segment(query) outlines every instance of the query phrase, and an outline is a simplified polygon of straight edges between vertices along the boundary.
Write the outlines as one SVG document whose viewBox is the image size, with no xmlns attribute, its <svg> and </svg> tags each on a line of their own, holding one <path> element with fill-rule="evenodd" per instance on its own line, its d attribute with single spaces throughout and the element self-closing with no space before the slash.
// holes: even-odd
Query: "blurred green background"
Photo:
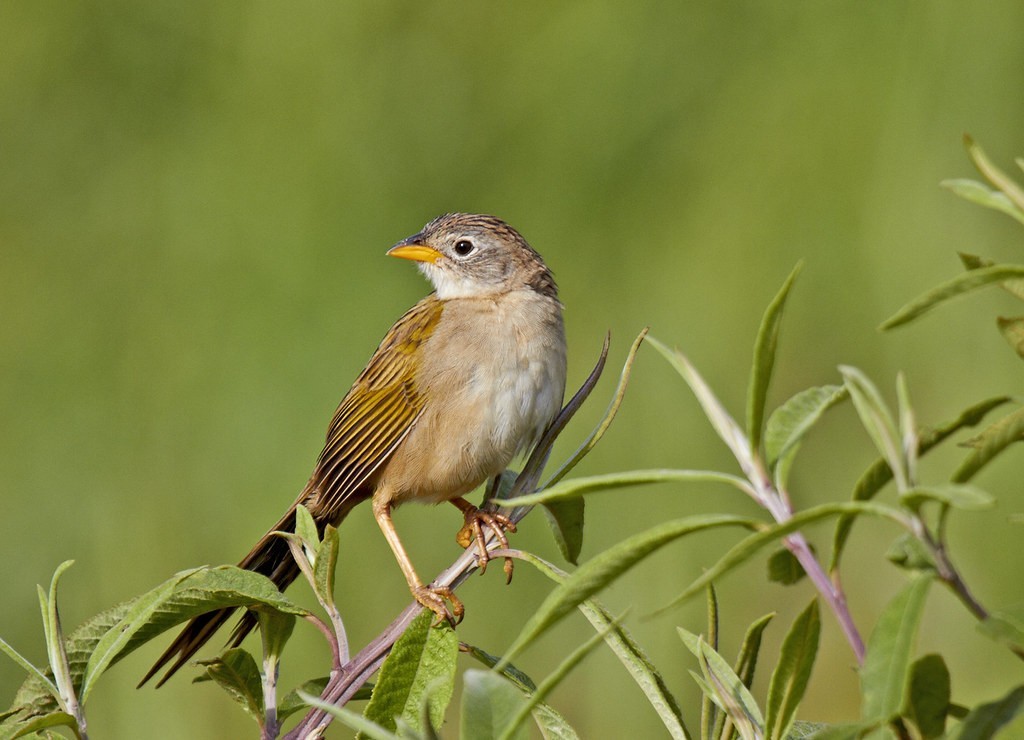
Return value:
<svg viewBox="0 0 1024 740">
<path fill-rule="evenodd" d="M 961 3 L 584 2 L 299 4 L 224 2 L 194 3 L 3 3 L 0 12 L 0 489 L 3 504 L 0 634 L 34 660 L 44 660 L 35 589 L 64 558 L 77 561 L 62 583 L 63 620 L 70 626 L 188 566 L 237 561 L 305 483 L 333 408 L 392 321 L 429 289 L 411 265 L 384 258 L 384 250 L 442 211 L 491 211 L 518 227 L 554 268 L 566 307 L 572 388 L 583 381 L 609 328 L 614 343 L 608 377 L 555 452 L 566 456 L 601 413 L 627 346 L 640 327 L 687 352 L 736 414 L 741 412 L 751 345 L 762 309 L 799 258 L 806 260 L 784 327 L 774 403 L 809 385 L 836 381 L 838 363 L 858 364 L 890 394 L 897 369 L 906 370 L 921 422 L 938 422 L 978 399 L 1020 388 L 1020 364 L 995 331 L 993 315 L 1015 309 L 997 290 L 961 301 L 906 329 L 882 336 L 875 327 L 910 297 L 959 271 L 956 249 L 1019 261 L 1020 231 L 1009 219 L 964 203 L 936 185 L 943 178 L 973 175 L 959 138 L 967 130 L 1006 168 L 1024 149 L 1024 3 L 1004 0 L 965 10 Z M 644 350 L 620 418 L 579 474 L 643 467 L 733 468 L 679 378 L 650 350 Z M 211 738 L 253 736 L 248 720 L 214 688 L 177 678 L 159 692 L 133 689 L 163 641 L 117 665 L 92 697 L 89 728 L 99 737 Z M 719 532 L 660 552 L 603 596 L 614 612 L 633 606 L 628 623 L 683 700 L 691 726 L 697 715 L 688 659 L 674 626 L 702 629 L 700 603 L 647 619 L 735 540 Z M 993 511 L 955 517 L 952 534 L 959 562 L 982 600 L 996 607 L 1022 601 L 1020 532 L 1006 518 L 1022 506 L 1018 460 L 1011 454 L 980 478 L 1001 500 Z M 355 646 L 374 635 L 409 598 L 403 580 L 368 511 L 358 510 L 343 526 L 338 595 Z M 609 653 L 598 651 L 551 698 L 585 737 L 658 736 L 663 730 L 639 691 Z M 663 486 L 591 497 L 584 558 L 663 519 L 704 511 L 753 512 L 735 492 L 707 486 Z M 1001 695 L 1020 666 L 976 633 L 960 605 L 935 590 L 919 647 L 947 653 L 955 699 L 966 704 Z M 847 407 L 830 416 L 799 458 L 792 489 L 799 506 L 844 498 L 873 453 Z M 461 638 L 499 654 L 548 590 L 545 580 L 522 565 L 510 588 L 496 572 L 467 584 Z M 769 663 L 788 623 L 812 596 L 808 587 L 767 587 L 760 562 L 720 583 L 725 653 L 735 650 L 746 623 L 769 610 L 781 613 L 765 648 Z M 857 528 L 844 579 L 864 631 L 905 578 L 881 557 L 894 532 L 874 523 Z M 826 614 L 822 652 L 802 713 L 807 720 L 853 719 L 857 711 L 853 658 Z M 455 510 L 406 506 L 396 518 L 422 574 L 434 572 L 454 557 Z M 572 617 L 519 662 L 537 679 L 591 629 Z M 283 683 L 328 671 L 319 636 L 299 627 Z M 543 516 L 523 525 L 514 543 L 557 559 Z M 13 662 L 0 661 L 0 699 L 5 706 L 21 679 Z M 953 449 L 927 462 L 925 476 L 939 481 L 961 454 Z M 827 548 L 825 528 L 808 533 Z"/>
</svg>

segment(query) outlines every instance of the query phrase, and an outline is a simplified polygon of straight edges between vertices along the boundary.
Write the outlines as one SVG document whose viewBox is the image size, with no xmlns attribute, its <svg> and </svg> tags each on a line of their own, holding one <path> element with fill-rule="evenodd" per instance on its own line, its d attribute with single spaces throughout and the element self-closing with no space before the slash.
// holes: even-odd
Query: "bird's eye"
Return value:
<svg viewBox="0 0 1024 740">
<path fill-rule="evenodd" d="M 457 255 L 465 257 L 474 251 L 475 247 L 472 241 L 465 239 L 461 239 L 455 243 L 454 250 Z"/>
</svg>

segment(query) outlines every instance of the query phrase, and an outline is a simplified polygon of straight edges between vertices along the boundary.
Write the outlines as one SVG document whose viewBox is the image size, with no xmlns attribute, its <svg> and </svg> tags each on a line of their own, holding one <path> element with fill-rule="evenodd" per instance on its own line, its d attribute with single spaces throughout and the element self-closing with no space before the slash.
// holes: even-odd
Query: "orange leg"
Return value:
<svg viewBox="0 0 1024 740">
<path fill-rule="evenodd" d="M 405 576 L 411 592 L 416 601 L 437 615 L 437 625 L 444 619 L 453 627 L 461 621 L 464 615 L 464 607 L 462 603 L 448 587 L 425 586 L 417 574 L 401 542 L 391 516 L 391 503 L 374 498 L 372 504 L 373 514 L 399 565 Z M 450 610 L 447 603 L 451 604 Z"/>
<path fill-rule="evenodd" d="M 482 575 L 485 571 L 491 556 L 487 550 L 484 529 L 489 529 L 503 548 L 507 549 L 509 545 L 505 531 L 516 532 L 516 526 L 508 517 L 500 513 L 483 511 L 462 497 L 451 500 L 451 503 L 463 513 L 465 523 L 456 536 L 456 540 L 460 546 L 467 548 L 475 541 L 478 551 L 478 563 Z M 511 581 L 513 570 L 513 560 L 506 556 L 503 566 L 507 583 Z"/>
</svg>

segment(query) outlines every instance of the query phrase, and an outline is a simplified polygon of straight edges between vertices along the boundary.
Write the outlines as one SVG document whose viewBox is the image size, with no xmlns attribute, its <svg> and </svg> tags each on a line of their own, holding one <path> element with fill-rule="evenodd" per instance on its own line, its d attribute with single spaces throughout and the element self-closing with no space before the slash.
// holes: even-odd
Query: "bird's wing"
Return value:
<svg viewBox="0 0 1024 740">
<path fill-rule="evenodd" d="M 313 488 L 317 493 L 314 505 L 329 521 L 345 499 L 365 484 L 370 477 L 390 456 L 412 428 L 423 406 L 424 398 L 415 381 L 420 347 L 437 327 L 444 304 L 432 295 L 418 303 L 399 319 L 386 336 L 337 409 L 328 429 L 326 444 L 313 474 Z"/>
</svg>

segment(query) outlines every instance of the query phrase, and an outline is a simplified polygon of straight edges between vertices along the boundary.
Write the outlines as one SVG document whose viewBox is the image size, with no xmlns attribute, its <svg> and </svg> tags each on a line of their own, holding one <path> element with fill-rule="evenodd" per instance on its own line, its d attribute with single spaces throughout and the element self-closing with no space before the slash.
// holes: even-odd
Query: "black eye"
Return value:
<svg viewBox="0 0 1024 740">
<path fill-rule="evenodd" d="M 465 257 L 474 251 L 475 247 L 472 241 L 465 239 L 461 239 L 455 243 L 454 250 L 457 255 Z"/>
</svg>

